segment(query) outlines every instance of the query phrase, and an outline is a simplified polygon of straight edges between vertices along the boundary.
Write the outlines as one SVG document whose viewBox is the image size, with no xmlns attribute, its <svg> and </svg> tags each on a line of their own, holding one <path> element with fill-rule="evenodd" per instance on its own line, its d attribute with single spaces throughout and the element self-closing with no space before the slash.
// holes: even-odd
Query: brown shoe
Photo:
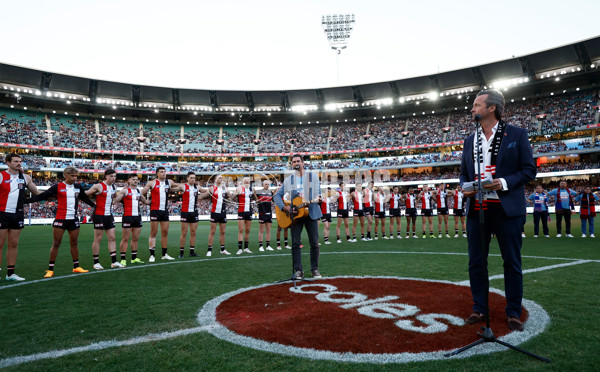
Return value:
<svg viewBox="0 0 600 372">
<path fill-rule="evenodd" d="M 524 324 L 516 317 L 508 317 L 507 319 L 508 325 L 511 330 L 522 331 L 524 330 Z"/>
<path fill-rule="evenodd" d="M 465 319 L 465 322 L 468 324 L 475 324 L 481 322 L 484 318 L 484 314 L 473 312 L 469 317 Z"/>
</svg>

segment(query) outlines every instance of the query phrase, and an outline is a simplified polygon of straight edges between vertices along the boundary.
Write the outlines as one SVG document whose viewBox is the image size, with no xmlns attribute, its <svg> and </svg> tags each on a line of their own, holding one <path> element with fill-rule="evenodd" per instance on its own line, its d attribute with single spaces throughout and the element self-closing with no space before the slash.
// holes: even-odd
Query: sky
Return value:
<svg viewBox="0 0 600 372">
<path fill-rule="evenodd" d="M 598 36 L 600 32 L 597 21 L 598 8 L 597 0 L 545 1 L 508 0 L 498 1 L 432 1 L 279 0 L 161 1 L 151 0 L 57 1 L 0 0 L 2 31 L 0 38 L 0 62 L 52 72 L 102 80 L 176 88 L 223 90 L 283 90 L 321 88 L 379 82 L 437 73 L 512 58 Z M 329 46 L 321 25 L 321 15 L 353 12 L 356 21 L 346 49 L 338 56 Z"/>
</svg>

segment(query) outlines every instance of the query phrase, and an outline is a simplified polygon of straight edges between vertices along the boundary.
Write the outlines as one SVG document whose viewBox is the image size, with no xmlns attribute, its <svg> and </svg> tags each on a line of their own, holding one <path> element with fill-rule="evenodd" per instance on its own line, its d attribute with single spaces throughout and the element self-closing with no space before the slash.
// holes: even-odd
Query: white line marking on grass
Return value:
<svg viewBox="0 0 600 372">
<path fill-rule="evenodd" d="M 72 354 L 90 351 L 97 351 L 109 348 L 128 346 L 155 341 L 160 341 L 182 336 L 184 336 L 211 330 L 216 327 L 213 325 L 208 325 L 169 332 L 155 333 L 119 341 L 115 340 L 106 341 L 102 341 L 83 346 L 67 349 L 57 350 L 24 356 L 11 357 L 0 360 L 0 368 L 8 367 L 30 362 L 48 359 L 53 359 Z"/>
<path fill-rule="evenodd" d="M 261 255 L 243 256 L 206 258 L 183 261 L 167 262 L 129 266 L 124 269 L 114 269 L 95 271 L 90 271 L 89 273 L 77 274 L 71 274 L 42 279 L 29 280 L 22 282 L 0 286 L 0 290 L 38 283 L 47 282 L 78 277 L 86 277 L 90 275 L 94 275 L 112 273 L 116 273 L 125 270 L 154 268 L 166 265 L 185 264 L 223 260 L 230 260 L 275 257 L 290 257 L 291 253 L 276 253 L 274 254 L 265 254 Z M 467 256 L 469 253 L 464 252 L 408 251 L 341 251 L 337 252 L 320 252 L 320 255 L 355 254 L 410 254 Z M 579 258 L 546 257 L 542 256 L 521 256 L 525 258 L 571 261 L 583 261 L 583 259 Z M 595 262 L 600 263 L 600 260 L 586 260 L 582 263 L 589 262 Z M 488 254 L 492 257 L 501 257 L 501 254 Z M 302 255 L 308 255 L 308 252 Z"/>
<path fill-rule="evenodd" d="M 598 262 L 595 260 L 581 260 L 577 261 L 566 263 L 547 266 L 540 267 L 531 269 L 523 270 L 522 273 L 525 274 L 538 272 L 550 270 L 558 268 L 571 266 L 583 264 L 591 262 Z M 494 275 L 489 277 L 489 280 L 502 279 L 504 278 L 504 274 Z M 469 280 L 458 282 L 458 284 L 465 285 L 469 285 Z"/>
</svg>

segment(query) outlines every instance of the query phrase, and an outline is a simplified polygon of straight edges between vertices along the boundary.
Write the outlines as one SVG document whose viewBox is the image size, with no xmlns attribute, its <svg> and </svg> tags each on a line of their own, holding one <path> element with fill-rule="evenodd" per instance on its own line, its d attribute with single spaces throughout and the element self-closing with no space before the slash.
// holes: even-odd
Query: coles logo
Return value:
<svg viewBox="0 0 600 372">
<path fill-rule="evenodd" d="M 463 321 L 471 312 L 472 299 L 469 286 L 445 281 L 434 281 L 411 278 L 383 277 L 334 277 L 311 281 L 298 281 L 295 286 L 290 282 L 268 284 L 227 293 L 206 303 L 198 315 L 198 321 L 217 337 L 251 348 L 288 355 L 301 356 L 313 359 L 324 359 L 355 362 L 396 363 L 443 358 L 443 354 L 461 347 L 479 339 L 476 333 L 484 323 L 469 325 Z M 525 332 L 512 331 L 507 327 L 504 309 L 506 301 L 501 291 L 492 288 L 490 295 L 491 328 L 497 338 L 513 344 L 518 344 L 542 332 L 549 321 L 548 316 L 540 306 L 528 300 L 523 300 L 524 310 L 521 318 L 525 323 Z M 464 357 L 505 349 L 494 343 L 486 343 L 456 356 Z"/>
</svg>

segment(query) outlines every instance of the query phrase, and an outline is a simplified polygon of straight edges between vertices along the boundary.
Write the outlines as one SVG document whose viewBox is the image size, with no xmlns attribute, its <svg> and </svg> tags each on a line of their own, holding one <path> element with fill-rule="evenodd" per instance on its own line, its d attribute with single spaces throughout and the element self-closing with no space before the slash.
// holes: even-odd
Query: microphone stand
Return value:
<svg viewBox="0 0 600 372">
<path fill-rule="evenodd" d="M 551 362 L 549 359 L 539 356 L 498 339 L 494 335 L 490 326 L 489 305 L 489 277 L 486 247 L 485 216 L 483 206 L 483 189 L 481 181 L 482 174 L 481 171 L 481 156 L 479 143 L 481 128 L 480 118 L 477 114 L 475 118 L 476 124 L 476 146 L 477 174 L 477 198 L 479 205 L 479 224 L 480 236 L 481 262 L 483 266 L 486 284 L 485 299 L 485 327 L 481 327 L 481 332 L 476 332 L 481 338 L 474 342 L 458 349 L 450 353 L 444 354 L 445 357 L 453 356 L 458 354 L 480 344 L 491 342 L 499 344 L 547 363 Z"/>
</svg>

